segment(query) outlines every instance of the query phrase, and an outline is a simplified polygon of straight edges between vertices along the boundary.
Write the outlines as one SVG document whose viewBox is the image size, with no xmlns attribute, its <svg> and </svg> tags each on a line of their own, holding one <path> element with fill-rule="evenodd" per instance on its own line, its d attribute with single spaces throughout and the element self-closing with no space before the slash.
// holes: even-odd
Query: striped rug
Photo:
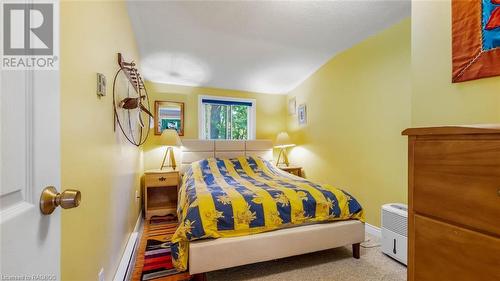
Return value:
<svg viewBox="0 0 500 281">
<path fill-rule="evenodd" d="M 144 229 L 136 261 L 134 272 L 132 279 L 134 281 L 180 281 L 192 279 L 188 272 L 179 272 L 173 267 L 170 249 L 170 239 L 177 227 L 177 218 L 170 216 L 154 217 L 150 220 L 145 222 Z"/>
</svg>

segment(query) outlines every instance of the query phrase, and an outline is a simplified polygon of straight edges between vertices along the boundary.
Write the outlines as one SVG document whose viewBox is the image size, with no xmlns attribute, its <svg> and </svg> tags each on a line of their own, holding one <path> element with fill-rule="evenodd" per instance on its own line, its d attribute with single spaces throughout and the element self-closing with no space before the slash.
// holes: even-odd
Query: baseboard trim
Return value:
<svg viewBox="0 0 500 281">
<path fill-rule="evenodd" d="M 366 232 L 378 238 L 381 238 L 381 232 L 380 228 L 372 225 L 368 223 L 365 223 L 365 232 Z"/>
<path fill-rule="evenodd" d="M 136 253 L 138 249 L 140 238 L 142 235 L 143 229 L 142 224 L 143 226 L 142 212 L 140 212 L 133 231 L 130 235 L 124 253 L 121 258 L 119 266 L 114 276 L 113 281 L 123 281 L 130 280 L 135 265 Z"/>
<path fill-rule="evenodd" d="M 133 232 L 137 232 L 141 234 L 142 234 L 143 229 L 142 225 L 143 226 L 144 221 L 142 215 L 142 211 L 140 212 L 135 225 L 134 230 Z"/>
</svg>

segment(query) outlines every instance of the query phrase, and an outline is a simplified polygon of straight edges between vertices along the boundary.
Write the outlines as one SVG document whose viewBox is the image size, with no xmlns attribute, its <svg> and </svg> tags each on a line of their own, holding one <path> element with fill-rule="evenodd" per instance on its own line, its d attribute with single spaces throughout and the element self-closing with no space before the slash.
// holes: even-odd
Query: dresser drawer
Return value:
<svg viewBox="0 0 500 281">
<path fill-rule="evenodd" d="M 424 214 L 497 235 L 500 234 L 500 223 L 498 223 L 500 216 L 500 140 L 478 140 L 474 141 L 460 140 L 434 140 L 432 141 L 417 141 L 414 150 L 414 180 L 413 201 L 414 211 L 419 214 Z"/>
<path fill-rule="evenodd" d="M 146 174 L 145 177 L 145 185 L 153 187 L 158 186 L 174 186 L 178 185 L 179 181 L 179 178 L 178 173 L 155 173 L 153 174 Z"/>
<path fill-rule="evenodd" d="M 409 280 L 427 281 L 444 280 L 455 281 L 496 280 L 500 280 L 500 260 L 498 256 L 500 252 L 500 239 L 455 226 L 417 215 L 415 215 L 414 220 L 415 225 L 414 246 L 414 276 Z"/>
</svg>

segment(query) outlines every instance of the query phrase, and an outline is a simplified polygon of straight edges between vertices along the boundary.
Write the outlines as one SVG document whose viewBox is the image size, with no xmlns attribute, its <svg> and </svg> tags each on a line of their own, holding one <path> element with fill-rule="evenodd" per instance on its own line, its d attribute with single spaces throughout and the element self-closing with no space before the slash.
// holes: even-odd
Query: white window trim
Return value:
<svg viewBox="0 0 500 281">
<path fill-rule="evenodd" d="M 250 114 L 250 118 L 248 120 L 249 124 L 248 125 L 249 136 L 249 140 L 254 140 L 256 137 L 256 99 L 240 98 L 228 97 L 205 95 L 198 95 L 198 132 L 199 130 L 198 139 L 206 139 L 205 136 L 204 123 L 205 125 L 205 113 L 204 115 L 202 100 L 205 99 L 219 100 L 224 101 L 246 102 L 253 103 L 249 110 Z"/>
</svg>

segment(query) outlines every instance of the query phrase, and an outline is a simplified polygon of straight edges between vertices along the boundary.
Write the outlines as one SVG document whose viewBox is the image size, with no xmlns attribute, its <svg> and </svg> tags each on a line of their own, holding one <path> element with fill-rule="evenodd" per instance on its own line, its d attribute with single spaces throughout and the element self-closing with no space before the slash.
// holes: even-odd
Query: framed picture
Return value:
<svg viewBox="0 0 500 281">
<path fill-rule="evenodd" d="M 180 137 L 184 135 L 184 103 L 180 102 L 164 101 L 155 101 L 154 126 L 155 135 L 161 135 L 162 131 L 166 129 L 175 129 Z"/>
<path fill-rule="evenodd" d="M 296 113 L 296 98 L 294 97 L 290 99 L 289 98 L 288 105 L 288 111 L 289 115 L 295 115 Z"/>
<path fill-rule="evenodd" d="M 298 121 L 299 125 L 306 125 L 307 123 L 307 115 L 306 104 L 302 104 L 298 106 Z"/>
</svg>

